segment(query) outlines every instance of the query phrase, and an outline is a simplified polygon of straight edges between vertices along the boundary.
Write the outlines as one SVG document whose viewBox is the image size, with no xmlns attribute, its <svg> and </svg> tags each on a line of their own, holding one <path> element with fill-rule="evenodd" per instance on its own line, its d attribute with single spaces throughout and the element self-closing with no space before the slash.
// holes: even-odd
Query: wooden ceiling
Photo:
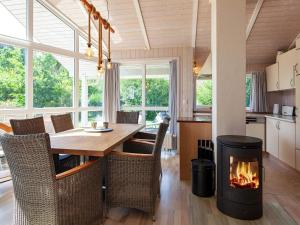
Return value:
<svg viewBox="0 0 300 225">
<path fill-rule="evenodd" d="M 209 0 L 113 0 L 109 0 L 110 21 L 117 32 L 112 37 L 113 41 L 112 46 L 112 50 L 137 49 L 145 49 L 148 47 L 147 40 L 150 48 L 178 47 L 193 46 L 193 11 L 197 11 L 197 22 L 195 42 L 195 52 L 197 60 L 202 65 L 210 51 L 211 27 L 211 10 Z M 247 41 L 247 64 L 267 64 L 275 62 L 275 59 L 277 50 L 287 49 L 300 31 L 300 0 L 264 0 L 262 7 Z M 47 0 L 55 6 L 84 30 L 87 31 L 87 16 L 80 6 L 80 0 Z M 106 0 L 92 0 L 92 2 L 106 19 L 107 17 L 107 5 Z M 258 0 L 247 0 L 247 21 L 246 28 L 254 11 Z M 196 1 L 198 1 L 198 11 L 193 9 Z M 94 39 L 97 39 L 96 28 L 93 32 Z"/>
</svg>

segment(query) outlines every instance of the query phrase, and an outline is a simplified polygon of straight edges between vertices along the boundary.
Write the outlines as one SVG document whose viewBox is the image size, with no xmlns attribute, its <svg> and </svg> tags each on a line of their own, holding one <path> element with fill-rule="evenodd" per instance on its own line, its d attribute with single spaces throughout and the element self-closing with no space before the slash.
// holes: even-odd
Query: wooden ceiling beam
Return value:
<svg viewBox="0 0 300 225">
<path fill-rule="evenodd" d="M 149 50 L 151 49 L 148 37 L 147 32 L 144 21 L 140 5 L 139 0 L 133 0 L 134 5 L 138 20 L 143 36 L 146 48 Z"/>
<path fill-rule="evenodd" d="M 254 9 L 248 25 L 246 31 L 246 39 L 247 41 L 255 24 L 257 18 L 259 14 L 261 9 L 264 2 L 264 0 L 258 0 Z"/>
<path fill-rule="evenodd" d="M 193 6 L 192 23 L 192 38 L 191 42 L 192 41 L 191 45 L 194 49 L 196 46 L 197 29 L 198 15 L 198 10 L 199 0 L 193 0 Z"/>
</svg>

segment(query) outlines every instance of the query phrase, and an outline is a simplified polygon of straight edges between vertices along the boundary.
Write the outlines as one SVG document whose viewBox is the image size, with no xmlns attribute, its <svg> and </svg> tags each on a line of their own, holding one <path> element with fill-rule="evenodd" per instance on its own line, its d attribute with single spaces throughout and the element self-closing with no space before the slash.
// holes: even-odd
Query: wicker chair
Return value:
<svg viewBox="0 0 300 225">
<path fill-rule="evenodd" d="M 51 115 L 51 119 L 54 129 L 56 133 L 62 132 L 68 130 L 74 129 L 73 123 L 72 120 L 71 113 L 66 113 L 68 114 L 56 115 Z"/>
<path fill-rule="evenodd" d="M 136 142 L 137 141 L 142 141 L 142 142 L 146 141 L 151 142 L 155 142 L 156 136 L 156 134 L 144 132 L 139 131 L 141 132 L 137 132 L 133 137 L 128 143 L 126 143 L 126 144 L 125 148 L 128 149 L 126 148 L 132 149 L 131 146 L 126 147 L 128 146 L 126 145 L 129 143 L 130 145 L 130 141 L 132 141 Z M 163 123 L 169 124 L 171 119 L 171 117 L 170 116 L 166 116 L 165 118 L 164 116 Z"/>
<path fill-rule="evenodd" d="M 155 143 L 148 143 L 147 146 L 152 145 L 152 154 L 143 154 L 120 152 L 113 152 L 108 156 L 107 167 L 107 196 L 106 201 L 108 207 L 122 207 L 135 208 L 152 214 L 154 221 L 155 204 L 157 196 L 160 192 L 160 183 L 159 179 L 160 173 L 160 169 L 161 149 L 166 132 L 168 128 L 168 124 L 160 123 L 158 134 Z M 144 147 L 141 143 L 140 148 Z"/>
<path fill-rule="evenodd" d="M 74 129 L 71 113 L 66 113 L 68 114 L 55 115 L 51 115 L 51 119 L 54 129 L 55 133 L 63 132 L 69 130 Z M 59 159 L 64 161 L 64 168 L 62 168 L 62 171 L 67 170 L 79 165 L 80 163 L 80 156 L 71 155 L 67 154 L 60 154 L 59 157 Z"/>
<path fill-rule="evenodd" d="M 37 117 L 37 118 L 18 120 L 10 120 L 10 122 L 14 135 L 23 135 L 34 134 L 45 133 L 45 127 L 43 117 Z M 70 169 L 80 164 L 80 158 L 78 157 L 69 157 L 65 155 L 63 155 L 53 154 L 53 156 L 55 167 L 56 173 L 60 173 Z"/>
<path fill-rule="evenodd" d="M 33 224 L 44 225 L 81 225 L 100 224 L 102 221 L 102 210 L 103 206 L 101 189 L 102 171 L 103 164 L 101 160 L 91 161 L 58 175 L 55 174 L 54 166 L 50 149 L 49 134 L 44 133 L 36 134 L 15 136 L 6 134 L 0 136 L 0 141 L 2 145 L 11 171 L 15 197 L 15 202 L 14 225 L 29 225 Z"/>
<path fill-rule="evenodd" d="M 138 124 L 139 112 L 131 112 L 117 111 L 117 114 L 116 123 L 125 124 Z"/>
</svg>

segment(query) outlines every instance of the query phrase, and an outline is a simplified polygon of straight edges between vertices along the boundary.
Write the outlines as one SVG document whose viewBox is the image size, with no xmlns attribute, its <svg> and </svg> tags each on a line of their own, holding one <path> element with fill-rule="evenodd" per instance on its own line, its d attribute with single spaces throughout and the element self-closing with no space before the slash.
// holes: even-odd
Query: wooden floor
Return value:
<svg viewBox="0 0 300 225">
<path fill-rule="evenodd" d="M 131 210 L 118 208 L 110 210 L 108 217 L 105 222 L 105 225 L 145 225 L 149 224 L 172 225 L 293 225 L 300 224 L 300 173 L 286 166 L 275 159 L 267 156 L 264 157 L 264 166 L 266 170 L 266 179 L 264 185 L 264 215 L 260 220 L 250 221 L 242 221 L 228 217 L 217 210 L 215 198 L 200 198 L 192 194 L 189 182 L 180 182 L 178 172 L 179 162 L 178 155 L 168 152 L 164 152 L 162 156 L 163 168 L 163 178 L 161 186 L 161 199 L 157 200 L 156 222 L 152 223 L 151 217 L 144 213 L 137 210 Z M 11 181 L 0 185 L 0 225 L 8 225 L 12 224 L 12 218 L 13 210 L 12 206 L 13 194 Z"/>
</svg>

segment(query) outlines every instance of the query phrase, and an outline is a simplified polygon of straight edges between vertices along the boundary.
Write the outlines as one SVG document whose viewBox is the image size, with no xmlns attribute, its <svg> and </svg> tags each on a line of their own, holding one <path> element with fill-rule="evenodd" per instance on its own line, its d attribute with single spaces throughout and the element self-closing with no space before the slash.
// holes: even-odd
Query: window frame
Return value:
<svg viewBox="0 0 300 225">
<path fill-rule="evenodd" d="M 36 114 L 63 113 L 70 112 L 75 113 L 74 122 L 76 127 L 79 123 L 79 112 L 86 111 L 103 111 L 103 107 L 80 107 L 79 102 L 80 95 L 79 78 L 79 60 L 89 61 L 97 63 L 97 57 L 87 58 L 84 54 L 79 52 L 79 36 L 87 40 L 87 34 L 79 27 L 49 3 L 42 0 L 26 0 L 26 7 L 27 23 L 26 30 L 26 40 L 7 36 L 0 34 L 0 43 L 26 49 L 25 50 L 25 107 L 17 109 L 1 109 L 0 114 L 3 118 L 10 115 L 15 115 L 19 116 L 24 115 L 25 118 L 31 118 Z M 65 57 L 74 58 L 74 66 L 73 97 L 73 102 L 72 107 L 35 108 L 33 106 L 33 55 L 34 51 L 43 52 L 59 55 Z M 37 2 L 68 26 L 74 31 L 74 51 L 72 51 L 56 47 L 40 43 L 34 42 L 33 37 L 33 1 Z M 96 42 L 92 40 L 94 46 L 97 46 Z"/>
<path fill-rule="evenodd" d="M 167 111 L 169 110 L 169 106 L 147 106 L 146 103 L 146 79 L 147 75 L 146 68 L 147 65 L 156 65 L 161 63 L 162 64 L 168 63 L 171 60 L 167 59 L 162 59 L 164 60 L 145 60 L 133 61 L 127 62 L 129 61 L 124 61 L 120 63 L 120 66 L 137 65 L 141 66 L 142 70 L 142 102 L 141 106 L 121 106 L 120 109 L 126 111 L 141 111 L 142 113 L 142 121 L 141 121 L 143 125 L 146 125 L 146 112 L 149 111 Z M 120 81 L 121 79 L 121 73 L 120 75 Z M 170 86 L 170 81 L 169 84 Z"/>
</svg>

